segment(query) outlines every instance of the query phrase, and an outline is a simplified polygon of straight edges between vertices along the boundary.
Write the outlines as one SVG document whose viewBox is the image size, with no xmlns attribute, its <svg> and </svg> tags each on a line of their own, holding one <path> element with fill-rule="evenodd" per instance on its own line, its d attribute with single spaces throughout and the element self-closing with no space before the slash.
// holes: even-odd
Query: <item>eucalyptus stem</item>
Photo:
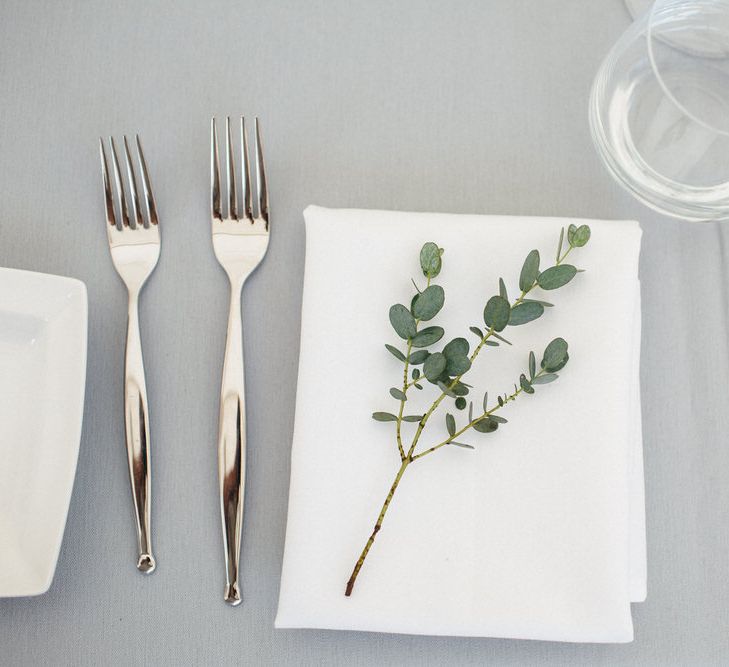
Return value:
<svg viewBox="0 0 729 667">
<path fill-rule="evenodd" d="M 509 402 L 513 401 L 524 391 L 523 387 L 519 387 L 510 395 L 503 399 L 503 404 L 498 404 L 491 409 L 484 412 L 475 419 L 470 420 L 468 424 L 440 443 L 411 457 L 413 461 L 423 457 L 451 443 L 458 437 L 481 421 L 490 416 L 505 406 Z M 535 377 L 535 379 L 543 376 L 546 372 L 542 369 Z"/>
<path fill-rule="evenodd" d="M 401 399 L 397 420 L 396 432 L 396 436 L 399 453 L 402 461 L 405 457 L 405 455 L 401 435 L 401 430 L 402 420 L 405 403 L 405 399 Z M 408 341 L 406 357 L 404 363 L 403 386 L 402 392 L 405 396 L 410 385 L 408 383 L 408 377 L 409 363 L 412 346 L 412 341 Z"/>
<path fill-rule="evenodd" d="M 410 458 L 404 458 L 379 514 L 372 532 L 359 558 L 347 583 L 345 591 L 345 596 L 350 596 L 352 592 L 356 579 L 373 544 L 376 536 L 380 529 L 395 492 L 406 469 L 411 462 Z"/>
<path fill-rule="evenodd" d="M 486 345 L 498 346 L 500 342 L 511 344 L 499 334 L 508 326 L 523 325 L 539 318 L 551 304 L 526 298 L 533 289 L 554 290 L 570 282 L 578 272 L 577 267 L 562 263 L 574 248 L 584 246 L 591 236 L 588 225 L 570 225 L 567 234 L 568 247 L 564 250 L 564 228 L 560 236 L 554 265 L 540 272 L 540 252 L 532 249 L 524 262 L 519 279 L 519 296 L 512 303 L 508 298 L 505 283 L 499 279 L 499 294 L 489 299 L 482 314 L 487 330 L 476 327 L 469 328 L 478 338 L 478 343 L 469 356 L 470 343 L 464 338 L 454 338 L 440 351 L 431 352 L 425 349 L 441 340 L 445 332 L 442 327 L 430 326 L 420 329 L 421 322 L 432 320 L 445 304 L 445 293 L 442 287 L 430 283 L 441 271 L 443 250 L 431 242 L 425 244 L 420 251 L 420 263 L 428 285 L 422 292 L 413 279 L 416 292 L 409 306 L 397 303 L 390 308 L 389 319 L 397 335 L 406 342 L 406 352 L 389 344 L 384 347 L 403 364 L 402 387 L 390 387 L 390 395 L 399 401 L 398 413 L 374 412 L 372 418 L 382 422 L 396 422 L 396 440 L 401 463 L 369 537 L 355 565 L 345 590 L 346 597 L 351 595 L 357 578 L 380 530 L 395 493 L 406 470 L 414 462 L 448 445 L 474 449 L 469 445 L 455 440 L 471 429 L 480 433 L 491 433 L 507 420 L 494 414 L 523 393 L 534 394 L 534 386 L 552 382 L 569 359 L 567 342 L 557 337 L 546 346 L 538 373 L 534 352 L 529 352 L 528 371 L 521 374 L 512 394 L 498 395 L 496 405 L 488 408 L 488 394 L 484 395 L 482 413 L 473 418 L 473 402 L 469 408 L 467 424 L 458 429 L 454 414 L 446 413 L 446 425 L 449 435 L 446 439 L 418 453 L 416 449 L 429 420 L 446 398 L 455 398 L 455 410 L 464 410 L 467 404 L 465 396 L 473 388 L 461 381 Z M 408 389 L 415 385 L 420 389 L 425 380 L 441 388 L 440 392 L 424 414 L 404 415 Z M 417 427 L 406 453 L 403 443 L 402 428 L 403 422 L 417 422 Z"/>
</svg>

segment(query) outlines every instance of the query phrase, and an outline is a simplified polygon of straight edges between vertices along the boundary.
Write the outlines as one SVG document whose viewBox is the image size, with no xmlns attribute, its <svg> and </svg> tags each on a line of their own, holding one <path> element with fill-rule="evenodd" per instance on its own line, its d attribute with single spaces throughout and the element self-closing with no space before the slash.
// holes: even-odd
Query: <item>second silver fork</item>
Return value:
<svg viewBox="0 0 729 667">
<path fill-rule="evenodd" d="M 269 237 L 269 217 L 268 194 L 258 121 L 255 121 L 255 147 L 257 196 L 255 210 L 252 202 L 247 140 L 244 119 L 240 119 L 240 147 L 242 167 L 242 210 L 239 214 L 230 120 L 226 118 L 226 208 L 224 216 L 221 201 L 221 192 L 216 125 L 214 117 L 211 122 L 211 201 L 212 239 L 215 255 L 228 277 L 230 284 L 230 304 L 220 400 L 218 455 L 220 497 L 226 570 L 225 600 L 232 605 L 240 604 L 239 565 L 243 512 L 246 453 L 246 414 L 241 312 L 241 293 L 244 282 L 262 260 L 267 250 Z"/>
</svg>

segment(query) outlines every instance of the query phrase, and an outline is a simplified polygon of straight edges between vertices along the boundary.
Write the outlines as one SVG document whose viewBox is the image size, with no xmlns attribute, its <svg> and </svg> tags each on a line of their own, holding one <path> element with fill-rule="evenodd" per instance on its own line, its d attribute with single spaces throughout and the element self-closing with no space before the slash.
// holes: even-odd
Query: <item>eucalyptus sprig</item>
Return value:
<svg viewBox="0 0 729 667">
<path fill-rule="evenodd" d="M 462 380 L 484 347 L 498 347 L 501 343 L 512 345 L 501 333 L 508 327 L 524 325 L 541 317 L 552 304 L 540 299 L 527 298 L 534 290 L 553 291 L 569 283 L 581 269 L 564 261 L 574 249 L 586 245 L 590 238 L 590 226 L 569 225 L 565 244 L 565 229 L 561 230 L 554 264 L 541 271 L 540 254 L 536 249 L 529 252 L 522 266 L 518 282 L 520 294 L 512 303 L 509 298 L 504 280 L 499 278 L 499 292 L 487 300 L 483 313 L 483 325 L 469 327 L 478 340 L 472 352 L 468 341 L 462 337 L 453 338 L 437 352 L 431 348 L 446 335 L 442 327 L 428 324 L 443 308 L 445 301 L 444 288 L 432 282 L 440 274 L 444 250 L 432 242 L 425 243 L 420 252 L 420 264 L 427 283 L 422 291 L 413 280 L 416 291 L 409 305 L 395 304 L 389 309 L 389 321 L 402 342 L 400 346 L 385 344 L 385 348 L 403 365 L 402 383 L 389 389 L 389 395 L 399 403 L 396 412 L 378 411 L 371 415 L 377 422 L 395 422 L 395 438 L 401 463 L 372 531 L 346 585 L 345 596 L 351 595 L 357 577 L 380 529 L 395 492 L 406 470 L 415 462 L 447 446 L 474 449 L 472 445 L 460 441 L 466 432 L 491 433 L 508 421 L 498 412 L 523 394 L 535 394 L 535 386 L 552 383 L 569 360 L 567 341 L 557 337 L 545 347 L 538 369 L 534 352 L 529 352 L 526 369 L 519 376 L 512 391 L 497 395 L 495 402 L 490 402 L 486 391 L 478 409 L 466 398 L 473 388 Z M 430 446 L 417 449 L 426 426 L 442 402 L 453 400 L 454 412 L 446 412 L 445 421 L 448 437 Z M 437 388 L 436 398 L 424 414 L 404 414 L 410 390 L 423 390 L 427 382 Z M 418 424 L 407 447 L 403 432 L 405 423 Z M 467 418 L 455 419 L 468 406 Z"/>
</svg>

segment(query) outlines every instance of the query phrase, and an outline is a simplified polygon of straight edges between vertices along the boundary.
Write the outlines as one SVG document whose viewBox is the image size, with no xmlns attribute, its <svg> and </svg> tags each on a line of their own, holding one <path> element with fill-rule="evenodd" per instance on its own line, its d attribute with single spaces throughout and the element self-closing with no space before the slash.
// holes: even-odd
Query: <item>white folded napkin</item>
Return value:
<svg viewBox="0 0 729 667">
<path fill-rule="evenodd" d="M 338 210 L 310 207 L 305 212 L 307 240 L 298 389 L 286 541 L 276 628 L 309 627 L 421 634 L 507 637 L 580 642 L 628 642 L 633 638 L 630 602 L 646 598 L 645 537 L 639 391 L 640 314 L 638 265 L 641 231 L 636 222 Z M 446 289 L 445 307 L 431 323 L 445 327 L 446 336 L 434 349 L 458 335 L 475 342 L 467 327 L 483 325 L 483 306 L 498 290 L 498 277 L 503 277 L 513 300 L 523 260 L 532 248 L 540 249 L 543 267 L 553 264 L 560 227 L 589 223 L 593 235 L 588 245 L 571 252 L 570 261 L 587 270 L 561 289 L 536 296 L 556 304 L 537 321 L 502 332 L 514 345 L 484 348 L 467 377 L 476 407 L 486 389 L 492 396 L 512 390 L 533 349 L 539 361 L 546 343 L 560 335 L 568 341 L 570 360 L 557 381 L 519 398 L 499 412 L 510 421 L 491 434 L 470 432 L 459 439 L 477 447 L 474 451 L 448 446 L 412 464 L 405 473 L 350 598 L 344 596 L 345 586 L 399 467 L 394 424 L 372 421 L 372 411 L 397 411 L 398 404 L 387 391 L 402 384 L 402 365 L 384 349 L 385 342 L 404 348 L 387 319 L 393 303 L 409 304 L 414 289 L 410 277 L 425 285 L 418 259 L 422 243 L 432 240 L 445 249 L 442 272 L 435 281 Z M 447 438 L 443 405 L 428 423 L 419 450 Z M 418 414 L 435 399 L 438 389 L 426 382 L 423 392 L 411 391 L 406 413 Z M 409 442 L 417 424 L 405 424 L 405 441 Z"/>
</svg>

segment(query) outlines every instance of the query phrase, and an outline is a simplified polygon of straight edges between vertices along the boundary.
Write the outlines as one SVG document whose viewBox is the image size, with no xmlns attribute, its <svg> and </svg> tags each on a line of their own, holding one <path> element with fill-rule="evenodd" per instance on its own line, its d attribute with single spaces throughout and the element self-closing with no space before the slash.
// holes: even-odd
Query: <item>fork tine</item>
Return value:
<svg viewBox="0 0 729 667">
<path fill-rule="evenodd" d="M 122 220 L 121 220 L 123 227 L 129 227 L 129 219 L 123 182 L 121 175 L 115 143 L 113 137 L 109 137 L 109 141 L 111 149 L 113 169 L 117 193 L 118 206 Z"/>
<path fill-rule="evenodd" d="M 242 198 L 245 218 L 253 222 L 250 169 L 247 134 L 245 126 L 245 119 L 241 115 L 240 122 L 240 139 L 243 169 L 242 182 L 242 190 L 243 188 Z"/>
<path fill-rule="evenodd" d="M 228 217 L 237 220 L 237 197 L 235 176 L 234 159 L 230 126 L 230 117 L 226 117 L 226 152 L 225 150 L 228 194 Z"/>
<path fill-rule="evenodd" d="M 113 204 L 113 201 L 106 157 L 103 141 L 100 137 L 99 140 L 99 144 L 103 183 L 104 187 L 105 207 L 107 222 L 110 226 L 116 227 L 116 222 Z"/>
<path fill-rule="evenodd" d="M 256 160 L 257 182 L 257 196 L 260 216 L 265 221 L 267 230 L 269 225 L 269 206 L 267 182 L 265 171 L 265 167 L 260 132 L 260 127 L 258 117 L 256 117 L 254 122 L 255 128 L 255 142 Z"/>
<path fill-rule="evenodd" d="M 211 118 L 211 214 L 213 219 L 222 220 L 220 193 L 219 156 L 218 151 L 217 133 L 215 117 Z"/>
<path fill-rule="evenodd" d="M 149 222 L 149 224 L 158 225 L 158 217 L 155 200 L 153 195 L 147 167 L 139 137 L 139 135 L 136 135 L 136 141 L 139 166 Z"/>
<path fill-rule="evenodd" d="M 144 227 L 144 223 L 141 214 L 135 176 L 126 135 L 124 135 L 123 140 L 128 182 L 132 206 L 133 222 L 132 228 Z"/>
</svg>

